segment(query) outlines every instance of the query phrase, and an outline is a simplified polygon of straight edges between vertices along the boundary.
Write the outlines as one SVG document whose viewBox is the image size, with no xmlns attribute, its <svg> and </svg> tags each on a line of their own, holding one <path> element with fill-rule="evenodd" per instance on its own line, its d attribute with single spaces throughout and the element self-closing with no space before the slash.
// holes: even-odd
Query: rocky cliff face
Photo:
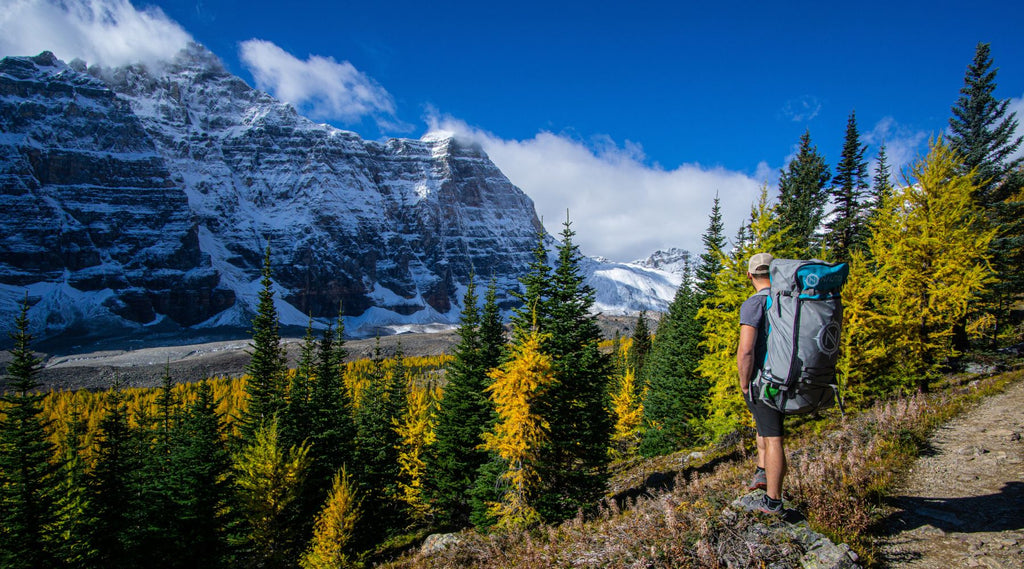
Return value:
<svg viewBox="0 0 1024 569">
<path fill-rule="evenodd" d="M 30 302 L 39 303 L 37 323 L 43 335 L 68 331 L 116 333 L 120 329 L 157 324 L 166 319 L 182 327 L 200 323 L 234 303 L 233 292 L 218 287 L 219 277 L 199 245 L 199 229 L 191 213 L 182 187 L 173 181 L 167 165 L 129 105 L 98 80 L 74 70 L 46 53 L 33 58 L 8 58 L 0 61 L 0 284 L 4 294 L 0 306 L 8 326 L 14 305 L 28 295 Z"/>
<path fill-rule="evenodd" d="M 195 44 L 162 68 L 86 69 L 77 62 L 68 67 L 47 54 L 32 58 L 6 58 L 0 66 L 0 173 L 3 191 L 2 308 L 7 315 L 28 289 L 31 302 L 42 302 L 40 312 L 61 314 L 45 333 L 76 327 L 101 328 L 114 322 L 123 327 L 160 322 L 185 327 L 247 326 L 254 306 L 263 251 L 269 245 L 283 323 L 305 325 L 307 315 L 333 319 L 341 303 L 353 327 L 393 323 L 455 322 L 459 301 L 470 274 L 497 279 L 500 291 L 512 288 L 529 263 L 540 225 L 531 200 L 505 177 L 478 147 L 451 139 L 364 141 L 354 134 L 313 122 L 226 72 L 214 55 Z"/>
</svg>

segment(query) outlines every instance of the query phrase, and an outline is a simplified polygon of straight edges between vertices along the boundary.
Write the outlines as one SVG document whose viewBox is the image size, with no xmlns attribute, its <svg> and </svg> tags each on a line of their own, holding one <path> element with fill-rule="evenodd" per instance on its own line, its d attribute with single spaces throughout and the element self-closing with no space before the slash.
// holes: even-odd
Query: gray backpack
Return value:
<svg viewBox="0 0 1024 569">
<path fill-rule="evenodd" d="M 770 266 L 771 287 L 765 308 L 768 325 L 767 350 L 762 371 L 754 380 L 753 391 L 768 405 L 785 414 L 809 413 L 832 406 L 838 398 L 835 368 L 839 353 L 843 309 L 840 294 L 849 272 L 847 263 L 833 264 L 818 260 L 799 260 L 775 259 Z"/>
</svg>

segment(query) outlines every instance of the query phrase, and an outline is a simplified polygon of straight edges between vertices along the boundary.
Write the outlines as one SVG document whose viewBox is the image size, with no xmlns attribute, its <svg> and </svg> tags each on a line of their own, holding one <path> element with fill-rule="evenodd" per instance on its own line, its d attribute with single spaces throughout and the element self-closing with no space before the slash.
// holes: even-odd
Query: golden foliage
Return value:
<svg viewBox="0 0 1024 569">
<path fill-rule="evenodd" d="M 627 458 L 635 455 L 639 444 L 643 414 L 643 407 L 644 393 L 638 390 L 635 371 L 628 367 L 618 379 L 618 387 L 612 395 L 611 401 L 614 420 L 614 428 L 612 436 L 612 454 L 617 458 Z"/>
<path fill-rule="evenodd" d="M 773 206 L 768 202 L 767 187 L 763 187 L 759 200 L 752 208 L 748 239 L 728 256 L 721 256 L 723 267 L 715 276 L 715 292 L 698 311 L 698 317 L 704 324 L 704 340 L 701 345 L 706 351 L 696 370 L 709 381 L 708 412 L 703 426 L 712 439 L 731 432 L 740 426 L 752 426 L 752 419 L 740 393 L 736 359 L 739 331 L 739 311 L 742 304 L 754 291 L 746 275 L 748 258 L 758 252 L 772 252 L 781 247 L 786 233 L 778 228 Z"/>
<path fill-rule="evenodd" d="M 441 391 L 433 382 L 423 385 L 413 380 L 408 386 L 406 415 L 396 426 L 396 430 L 402 439 L 398 457 L 400 472 L 399 487 L 401 499 L 407 504 L 414 518 L 423 519 L 429 515 L 430 506 L 423 494 L 423 481 L 426 473 L 425 450 L 436 441 L 437 404 Z"/>
<path fill-rule="evenodd" d="M 356 566 L 345 552 L 345 547 L 352 538 L 357 523 L 361 514 L 360 507 L 361 502 L 356 495 L 355 489 L 344 467 L 341 472 L 335 475 L 329 496 L 315 523 L 314 534 L 309 547 L 300 560 L 301 569 L 341 569 Z"/>
<path fill-rule="evenodd" d="M 844 290 L 845 336 L 840 372 L 856 399 L 871 393 L 907 392 L 926 387 L 929 379 L 935 377 L 947 358 L 955 355 L 952 339 L 954 326 L 966 321 L 969 306 L 991 280 L 987 249 L 995 231 L 982 229 L 980 214 L 971 197 L 977 180 L 974 172 L 963 174 L 956 153 L 940 140 L 933 141 L 928 155 L 912 167 L 910 178 L 885 201 L 872 224 L 867 257 L 854 257 L 850 280 Z"/>
<path fill-rule="evenodd" d="M 489 504 L 489 513 L 497 519 L 496 526 L 503 529 L 523 528 L 540 522 L 540 515 L 530 504 L 531 495 L 540 480 L 535 467 L 538 448 L 547 436 L 548 425 L 532 408 L 540 393 L 555 380 L 551 357 L 542 351 L 543 336 L 535 330 L 515 336 L 521 340 L 512 348 L 512 357 L 508 362 L 489 373 L 494 382 L 487 388 L 498 418 L 492 431 L 484 433 L 481 448 L 494 453 L 507 465 L 507 470 L 498 477 L 504 486 L 501 501 Z"/>
</svg>

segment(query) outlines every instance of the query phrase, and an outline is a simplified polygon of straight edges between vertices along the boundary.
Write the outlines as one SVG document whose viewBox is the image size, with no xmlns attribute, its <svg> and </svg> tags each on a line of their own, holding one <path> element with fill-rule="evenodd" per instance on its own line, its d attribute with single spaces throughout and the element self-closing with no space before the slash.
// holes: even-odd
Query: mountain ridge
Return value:
<svg viewBox="0 0 1024 569">
<path fill-rule="evenodd" d="M 507 294 L 529 264 L 541 225 L 530 198 L 506 178 L 479 146 L 450 137 L 364 141 L 358 135 L 305 119 L 291 106 L 253 88 L 226 71 L 214 54 L 194 43 L 157 69 L 139 65 L 116 68 L 89 67 L 77 60 L 68 65 L 46 52 L 34 57 L 4 58 L 0 64 L 0 173 L 6 206 L 0 214 L 5 242 L 0 270 L 0 310 L 8 321 L 26 294 L 43 323 L 33 331 L 43 337 L 63 334 L 110 335 L 112 329 L 128 334 L 149 330 L 247 328 L 255 307 L 263 251 L 270 246 L 279 313 L 285 325 L 305 325 L 311 316 L 320 324 L 333 320 L 342 304 L 348 328 L 354 335 L 376 333 L 398 326 L 455 325 L 469 274 L 495 280 L 504 309 L 515 303 Z M 629 263 L 603 263 L 587 260 L 587 281 L 598 290 L 598 309 L 612 314 L 665 307 L 680 280 L 671 273 Z M 137 195 L 136 218 L 109 220 L 122 213 L 123 192 Z M 30 258 L 49 255 L 51 261 L 43 271 Z M 46 211 L 28 211 L 35 202 L 50 205 Z"/>
</svg>

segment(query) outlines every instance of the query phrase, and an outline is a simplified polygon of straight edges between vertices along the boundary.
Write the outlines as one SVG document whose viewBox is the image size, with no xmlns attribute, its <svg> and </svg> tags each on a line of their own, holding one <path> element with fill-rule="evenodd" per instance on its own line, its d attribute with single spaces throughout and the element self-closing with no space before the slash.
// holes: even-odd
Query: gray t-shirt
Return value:
<svg viewBox="0 0 1024 569">
<path fill-rule="evenodd" d="M 765 287 L 750 297 L 740 307 L 740 324 L 754 327 L 758 331 L 755 345 L 754 358 L 754 371 L 755 375 L 760 372 L 763 366 L 767 350 L 768 325 L 765 316 L 765 309 L 768 298 L 769 288 Z"/>
</svg>

